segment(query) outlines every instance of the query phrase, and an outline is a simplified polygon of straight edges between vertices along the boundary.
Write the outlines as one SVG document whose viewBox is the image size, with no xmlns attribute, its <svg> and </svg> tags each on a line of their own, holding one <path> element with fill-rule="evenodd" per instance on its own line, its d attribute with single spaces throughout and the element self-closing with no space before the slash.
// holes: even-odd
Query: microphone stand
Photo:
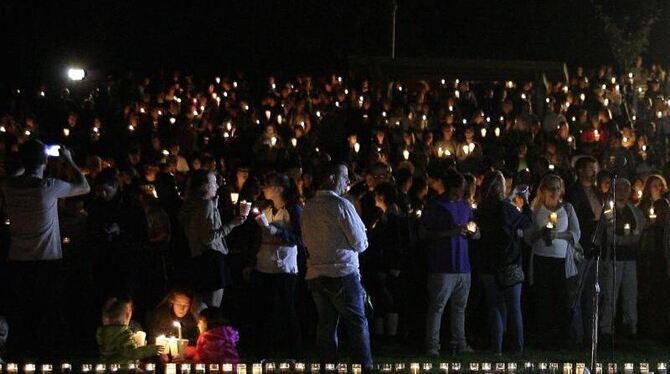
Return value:
<svg viewBox="0 0 670 374">
<path fill-rule="evenodd" d="M 610 201 L 613 202 L 611 209 L 612 218 L 611 222 L 613 235 L 612 242 L 612 259 L 614 262 L 614 267 L 613 284 L 616 285 L 616 234 L 614 233 L 616 229 L 616 196 L 615 187 L 619 171 L 615 169 L 608 193 L 601 207 L 601 211 L 600 218 L 591 239 L 592 248 L 598 248 L 598 251 L 594 251 L 595 267 L 595 273 L 594 290 L 592 302 L 593 307 L 592 324 L 592 332 L 591 356 L 590 369 L 592 374 L 596 372 L 599 331 L 599 300 L 600 296 L 599 271 L 600 258 L 603 254 L 602 242 L 603 234 L 606 233 L 606 228 L 608 221 L 606 213 L 609 206 Z M 611 354 L 612 362 L 614 362 L 614 334 L 611 334 Z M 616 303 L 613 297 L 613 311 L 616 311 Z M 614 318 L 612 317 L 611 325 L 612 323 L 611 331 L 613 331 Z"/>
</svg>

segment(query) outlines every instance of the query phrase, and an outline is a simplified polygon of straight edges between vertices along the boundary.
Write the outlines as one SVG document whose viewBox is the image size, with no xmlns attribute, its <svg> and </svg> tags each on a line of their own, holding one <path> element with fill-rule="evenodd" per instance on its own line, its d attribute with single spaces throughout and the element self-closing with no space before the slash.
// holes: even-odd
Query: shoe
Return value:
<svg viewBox="0 0 670 374">
<path fill-rule="evenodd" d="M 439 357 L 439 351 L 435 349 L 430 349 L 426 351 L 426 355 L 430 357 Z"/>
<path fill-rule="evenodd" d="M 466 353 L 474 353 L 475 351 L 467 344 L 463 346 L 452 346 L 452 355 L 456 355 Z"/>
</svg>

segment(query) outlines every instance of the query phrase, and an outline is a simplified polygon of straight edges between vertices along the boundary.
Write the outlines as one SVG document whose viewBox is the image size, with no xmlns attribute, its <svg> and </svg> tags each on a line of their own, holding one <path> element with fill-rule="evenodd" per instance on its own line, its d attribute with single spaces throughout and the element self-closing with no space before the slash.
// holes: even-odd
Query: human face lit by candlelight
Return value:
<svg viewBox="0 0 670 374">
<path fill-rule="evenodd" d="M 185 295 L 181 294 L 176 294 L 171 301 L 172 305 L 172 311 L 175 316 L 179 318 L 185 317 L 189 311 L 191 306 L 191 299 Z"/>
</svg>

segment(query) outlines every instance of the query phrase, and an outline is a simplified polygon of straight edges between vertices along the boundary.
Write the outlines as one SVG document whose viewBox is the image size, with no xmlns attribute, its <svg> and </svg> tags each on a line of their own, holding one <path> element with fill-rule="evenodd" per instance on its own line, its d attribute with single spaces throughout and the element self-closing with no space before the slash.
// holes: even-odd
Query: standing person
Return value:
<svg viewBox="0 0 670 374">
<path fill-rule="evenodd" d="M 9 250 L 8 264 L 11 298 L 11 305 L 9 320 L 12 330 L 10 346 L 22 354 L 35 350 L 41 354 L 47 354 L 53 350 L 62 327 L 61 299 L 63 282 L 62 265 L 63 254 L 62 250 L 57 207 L 58 199 L 86 194 L 91 190 L 85 177 L 75 163 L 69 150 L 61 146 L 59 158 L 74 172 L 74 182 L 70 183 L 57 179 L 44 177 L 47 161 L 46 146 L 38 140 L 31 139 L 22 144 L 19 150 L 19 157 L 24 170 L 22 174 L 8 178 L 2 186 L 6 214 L 10 222 L 10 232 L 11 242 Z M 40 339 L 34 339 L 34 331 L 40 331 Z"/>
<path fill-rule="evenodd" d="M 616 314 L 615 306 L 620 294 L 622 299 L 622 315 L 625 334 L 632 336 L 637 335 L 638 310 L 637 312 L 638 295 L 637 256 L 642 235 L 646 226 L 646 220 L 643 213 L 630 202 L 631 184 L 626 178 L 618 178 L 614 187 L 616 194 L 615 208 L 616 212 L 616 226 L 612 232 L 612 224 L 607 226 L 607 250 L 601 265 L 600 271 L 602 275 L 601 284 L 603 297 L 599 325 L 601 335 L 608 336 L 613 333 L 612 327 Z M 616 235 L 616 254 L 611 252 L 613 235 Z M 612 219 L 611 215 L 607 215 L 605 219 Z M 614 269 L 616 260 L 616 275 Z M 606 345 L 609 339 L 605 339 Z"/>
<path fill-rule="evenodd" d="M 418 236 L 427 243 L 428 277 L 427 285 L 429 297 L 426 319 L 426 347 L 428 355 L 438 356 L 440 349 L 440 334 L 442 315 L 449 300 L 450 304 L 450 317 L 451 335 L 450 348 L 452 353 L 469 353 L 474 351 L 467 343 L 465 335 L 465 314 L 471 283 L 471 269 L 468 248 L 468 238 L 478 238 L 479 234 L 478 228 L 470 229 L 473 222 L 473 214 L 470 204 L 463 198 L 465 182 L 464 177 L 453 168 L 443 172 L 429 165 L 429 186 L 438 194 L 427 202 L 421 221 Z"/>
<path fill-rule="evenodd" d="M 352 348 L 352 358 L 354 363 L 360 363 L 365 371 L 371 371 L 373 366 L 369 337 L 368 325 L 364 307 L 364 292 L 359 271 L 359 253 L 364 252 L 368 245 L 364 224 L 352 204 L 340 196 L 346 191 L 349 181 L 347 167 L 341 163 L 326 166 L 321 177 L 320 188 L 312 199 L 308 200 L 304 209 L 301 224 L 303 237 L 309 256 L 307 263 L 306 278 L 318 311 L 317 344 L 322 371 L 325 363 L 338 363 L 337 351 L 338 347 L 337 328 L 341 316 L 347 329 Z"/>
<path fill-rule="evenodd" d="M 198 310 L 203 310 L 205 305 L 209 307 L 220 307 L 225 287 L 230 281 L 230 276 L 225 260 L 228 249 L 224 237 L 230 233 L 233 228 L 242 224 L 247 217 L 241 216 L 235 216 L 228 224 L 223 224 L 218 208 L 218 198 L 216 194 L 218 186 L 215 174 L 207 169 L 195 170 L 191 176 L 186 200 L 180 213 L 180 220 L 184 228 L 191 252 L 192 264 L 192 274 L 195 278 L 194 284 L 199 304 Z"/>
<path fill-rule="evenodd" d="M 599 248 L 593 248 L 592 241 L 594 232 L 600 218 L 602 201 L 596 185 L 597 160 L 589 156 L 584 156 L 576 161 L 575 167 L 578 180 L 570 186 L 566 193 L 566 200 L 573 205 L 580 227 L 581 234 L 580 243 L 584 250 L 585 258 L 589 261 L 584 261 L 578 268 L 583 283 L 582 294 L 574 296 L 579 298 L 573 313 L 573 326 L 576 342 L 583 342 L 585 346 L 590 346 L 593 311 L 593 297 L 595 281 L 595 261 L 593 261 L 593 252 Z"/>
<path fill-rule="evenodd" d="M 524 346 L 523 321 L 521 306 L 521 297 L 523 281 L 521 238 L 519 231 L 527 228 L 532 222 L 532 213 L 528 204 L 528 186 L 519 186 L 513 192 L 512 201 L 505 199 L 505 178 L 499 170 L 486 173 L 482 182 L 482 195 L 476 217 L 481 233 L 480 249 L 481 269 L 481 278 L 484 285 L 486 302 L 488 310 L 491 347 L 496 355 L 500 355 L 502 351 L 503 336 L 506 329 L 508 315 L 512 325 L 511 331 L 515 338 L 513 348 L 516 353 L 523 353 Z M 509 268 L 521 275 L 503 276 Z"/>
<path fill-rule="evenodd" d="M 535 310 L 538 321 L 537 332 L 540 344 L 556 347 L 567 344 L 568 335 L 571 317 L 569 291 L 577 271 L 572 248 L 580 239 L 580 226 L 572 204 L 561 202 L 564 191 L 564 184 L 562 178 L 555 174 L 547 174 L 541 179 L 536 196 L 531 205 L 534 224 L 524 232 L 524 239 L 532 248 L 529 273 L 530 284 L 534 286 Z"/>
<path fill-rule="evenodd" d="M 280 353 L 280 346 L 288 346 L 290 357 L 300 358 L 302 354 L 301 333 L 295 306 L 295 292 L 298 276 L 298 248 L 303 246 L 300 224 L 302 210 L 298 203 L 298 192 L 292 180 L 286 175 L 273 172 L 266 176 L 262 190 L 265 198 L 270 201 L 270 205 L 256 216 L 255 220 L 261 228 L 260 247 L 256 253 L 254 267 L 246 270 L 254 270 L 252 277 L 256 284 L 258 296 L 258 317 L 259 326 L 264 326 L 256 336 L 260 339 L 261 353 L 265 358 L 272 353 Z M 286 327 L 286 340 L 282 342 L 280 338 L 282 324 Z M 275 300 L 278 300 L 278 308 L 275 307 Z"/>
</svg>

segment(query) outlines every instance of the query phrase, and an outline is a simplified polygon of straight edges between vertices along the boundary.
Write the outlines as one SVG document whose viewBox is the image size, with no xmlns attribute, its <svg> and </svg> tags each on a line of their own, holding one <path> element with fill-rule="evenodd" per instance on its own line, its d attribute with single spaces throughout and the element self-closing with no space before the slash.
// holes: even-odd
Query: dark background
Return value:
<svg viewBox="0 0 670 374">
<path fill-rule="evenodd" d="M 270 0 L 144 3 L 129 1 L 28 1 L 6 0 L 0 3 L 1 22 L 5 30 L 0 38 L 5 51 L 2 78 L 5 82 L 35 80 L 62 74 L 67 65 L 76 64 L 102 71 L 145 70 L 176 67 L 199 71 L 224 71 L 228 69 L 262 72 L 278 70 L 289 72 L 343 67 L 348 55 L 390 55 L 392 0 L 348 1 Z M 600 23 L 594 16 L 594 5 L 588 0 L 544 1 L 502 1 L 398 0 L 397 57 L 443 57 L 565 61 L 571 66 L 578 64 L 589 66 L 613 62 Z M 654 26 L 650 40 L 651 44 L 645 58 L 667 64 L 670 60 L 670 33 L 665 26 L 670 20 L 669 11 L 664 11 Z M 649 7 L 639 6 L 647 1 L 599 0 L 605 2 L 607 11 L 619 19 L 629 15 L 633 24 L 641 12 L 649 12 Z M 655 1 L 653 7 L 666 7 L 663 1 Z"/>
</svg>

